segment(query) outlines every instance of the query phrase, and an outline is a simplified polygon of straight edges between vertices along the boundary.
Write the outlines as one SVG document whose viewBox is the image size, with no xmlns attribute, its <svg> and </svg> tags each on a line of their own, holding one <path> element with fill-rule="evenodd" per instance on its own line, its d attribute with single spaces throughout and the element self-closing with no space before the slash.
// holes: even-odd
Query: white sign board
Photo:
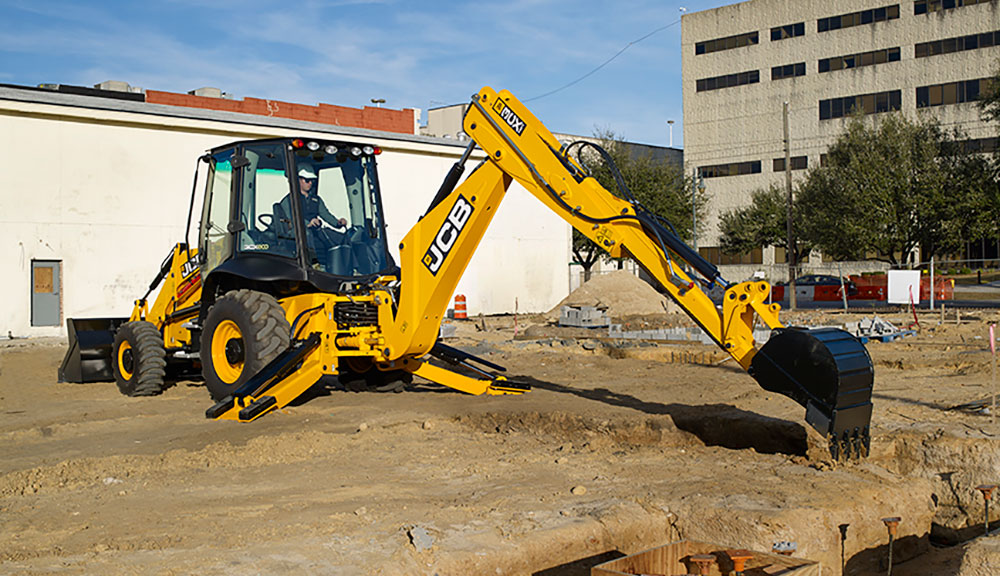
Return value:
<svg viewBox="0 0 1000 576">
<path fill-rule="evenodd" d="M 921 274 L 919 270 L 888 270 L 887 289 L 887 299 L 889 304 L 908 304 L 912 301 L 915 306 L 920 303 L 920 284 Z"/>
</svg>

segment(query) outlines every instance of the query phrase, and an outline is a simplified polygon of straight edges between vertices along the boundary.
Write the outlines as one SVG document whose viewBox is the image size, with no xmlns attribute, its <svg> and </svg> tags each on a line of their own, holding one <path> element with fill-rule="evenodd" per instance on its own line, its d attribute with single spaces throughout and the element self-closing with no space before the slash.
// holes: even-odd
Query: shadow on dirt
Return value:
<svg viewBox="0 0 1000 576">
<path fill-rule="evenodd" d="M 707 446 L 718 446 L 730 449 L 753 449 L 760 453 L 806 456 L 808 450 L 807 431 L 802 425 L 749 412 L 725 404 L 689 405 L 672 403 L 668 404 L 645 401 L 630 395 L 599 388 L 593 389 L 578 389 L 519 375 L 513 379 L 543 390 L 576 396 L 610 405 L 628 408 L 650 415 L 668 415 L 678 429 L 692 434 Z"/>
<path fill-rule="evenodd" d="M 880 546 L 864 550 L 853 555 L 846 561 L 845 576 L 856 575 L 883 574 L 888 573 L 889 547 L 887 543 Z M 915 558 L 928 551 L 929 546 L 927 534 L 923 536 L 910 535 L 894 541 L 892 549 L 892 562 L 894 567 L 907 561 Z M 954 572 L 937 572 L 943 576 L 959 572 L 957 565 Z"/>
<path fill-rule="evenodd" d="M 591 568 L 597 565 L 626 556 L 617 550 L 610 551 L 580 559 L 532 573 L 532 576 L 590 576 L 591 572 Z"/>
</svg>

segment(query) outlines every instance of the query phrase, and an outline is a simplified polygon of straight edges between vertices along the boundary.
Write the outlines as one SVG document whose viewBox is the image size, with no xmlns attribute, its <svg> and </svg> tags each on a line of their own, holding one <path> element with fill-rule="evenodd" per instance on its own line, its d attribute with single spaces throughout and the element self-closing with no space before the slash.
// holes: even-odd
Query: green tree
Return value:
<svg viewBox="0 0 1000 576">
<path fill-rule="evenodd" d="M 992 73 L 991 81 L 987 82 L 986 88 L 981 90 L 980 95 L 979 106 L 984 120 L 995 122 L 1000 126 L 1000 62 Z"/>
<path fill-rule="evenodd" d="M 680 167 L 666 160 L 657 159 L 647 153 L 639 152 L 609 130 L 602 130 L 595 135 L 598 144 L 607 151 L 630 191 L 647 210 L 672 222 L 680 238 L 691 238 L 691 192 L 690 179 L 685 177 Z M 584 279 L 589 279 L 591 267 L 607 253 L 574 228 L 573 235 L 573 252 L 575 259 L 584 269 Z M 605 189 L 617 195 L 619 191 L 610 167 L 596 154 L 584 147 L 581 151 L 582 162 Z M 700 191 L 696 196 L 700 213 L 706 202 L 706 195 Z"/>
<path fill-rule="evenodd" d="M 727 254 L 745 254 L 755 249 L 767 246 L 775 246 L 787 249 L 787 191 L 779 185 L 773 185 L 768 188 L 752 191 L 751 205 L 725 212 L 720 215 L 720 249 Z M 796 262 L 800 262 L 811 249 L 810 242 L 799 239 L 796 243 Z M 797 202 L 793 200 L 793 222 L 799 220 Z"/>
<path fill-rule="evenodd" d="M 903 258 L 918 246 L 941 247 L 948 243 L 955 215 L 954 202 L 966 191 L 955 189 L 949 182 L 951 175 L 949 164 L 945 160 L 949 138 L 934 120 L 910 121 L 900 114 L 891 114 L 873 121 L 857 116 L 850 121 L 845 131 L 829 149 L 825 166 L 811 169 L 801 185 L 798 200 L 801 217 L 798 228 L 802 236 L 825 253 L 837 259 L 862 259 L 870 254 L 894 266 L 901 266 Z"/>
</svg>

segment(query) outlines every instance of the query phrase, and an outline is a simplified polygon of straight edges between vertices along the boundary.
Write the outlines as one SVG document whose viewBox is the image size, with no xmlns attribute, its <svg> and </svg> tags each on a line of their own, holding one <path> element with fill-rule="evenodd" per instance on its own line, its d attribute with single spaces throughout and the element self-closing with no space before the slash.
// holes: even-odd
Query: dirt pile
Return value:
<svg viewBox="0 0 1000 576">
<path fill-rule="evenodd" d="M 1000 573 L 1000 536 L 994 535 L 988 538 L 979 538 L 964 546 L 964 556 L 957 576 L 988 576 Z"/>
<path fill-rule="evenodd" d="M 629 271 L 622 270 L 596 276 L 573 292 L 546 314 L 547 319 L 558 320 L 562 306 L 593 306 L 607 309 L 608 313 L 613 320 L 628 316 L 648 315 L 679 312 L 677 306 L 665 296 L 656 291 L 653 287 Z"/>
</svg>

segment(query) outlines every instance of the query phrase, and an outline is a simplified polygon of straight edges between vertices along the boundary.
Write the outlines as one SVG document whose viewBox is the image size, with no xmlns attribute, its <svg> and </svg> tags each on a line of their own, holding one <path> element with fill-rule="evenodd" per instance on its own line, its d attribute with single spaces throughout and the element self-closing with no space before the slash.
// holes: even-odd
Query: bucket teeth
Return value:
<svg viewBox="0 0 1000 576">
<path fill-rule="evenodd" d="M 862 459 L 868 456 L 870 451 L 870 434 L 868 428 L 861 430 L 845 431 L 839 436 L 835 436 L 831 435 L 828 439 L 830 452 L 834 460 L 842 462 Z"/>
<path fill-rule="evenodd" d="M 764 389 L 785 395 L 806 407 L 805 421 L 828 439 L 832 456 L 837 460 L 867 457 L 870 445 L 871 399 L 873 389 L 874 371 L 870 356 L 862 343 L 845 331 L 834 328 L 805 329 L 801 328 L 777 329 L 751 360 L 750 373 Z"/>
</svg>

